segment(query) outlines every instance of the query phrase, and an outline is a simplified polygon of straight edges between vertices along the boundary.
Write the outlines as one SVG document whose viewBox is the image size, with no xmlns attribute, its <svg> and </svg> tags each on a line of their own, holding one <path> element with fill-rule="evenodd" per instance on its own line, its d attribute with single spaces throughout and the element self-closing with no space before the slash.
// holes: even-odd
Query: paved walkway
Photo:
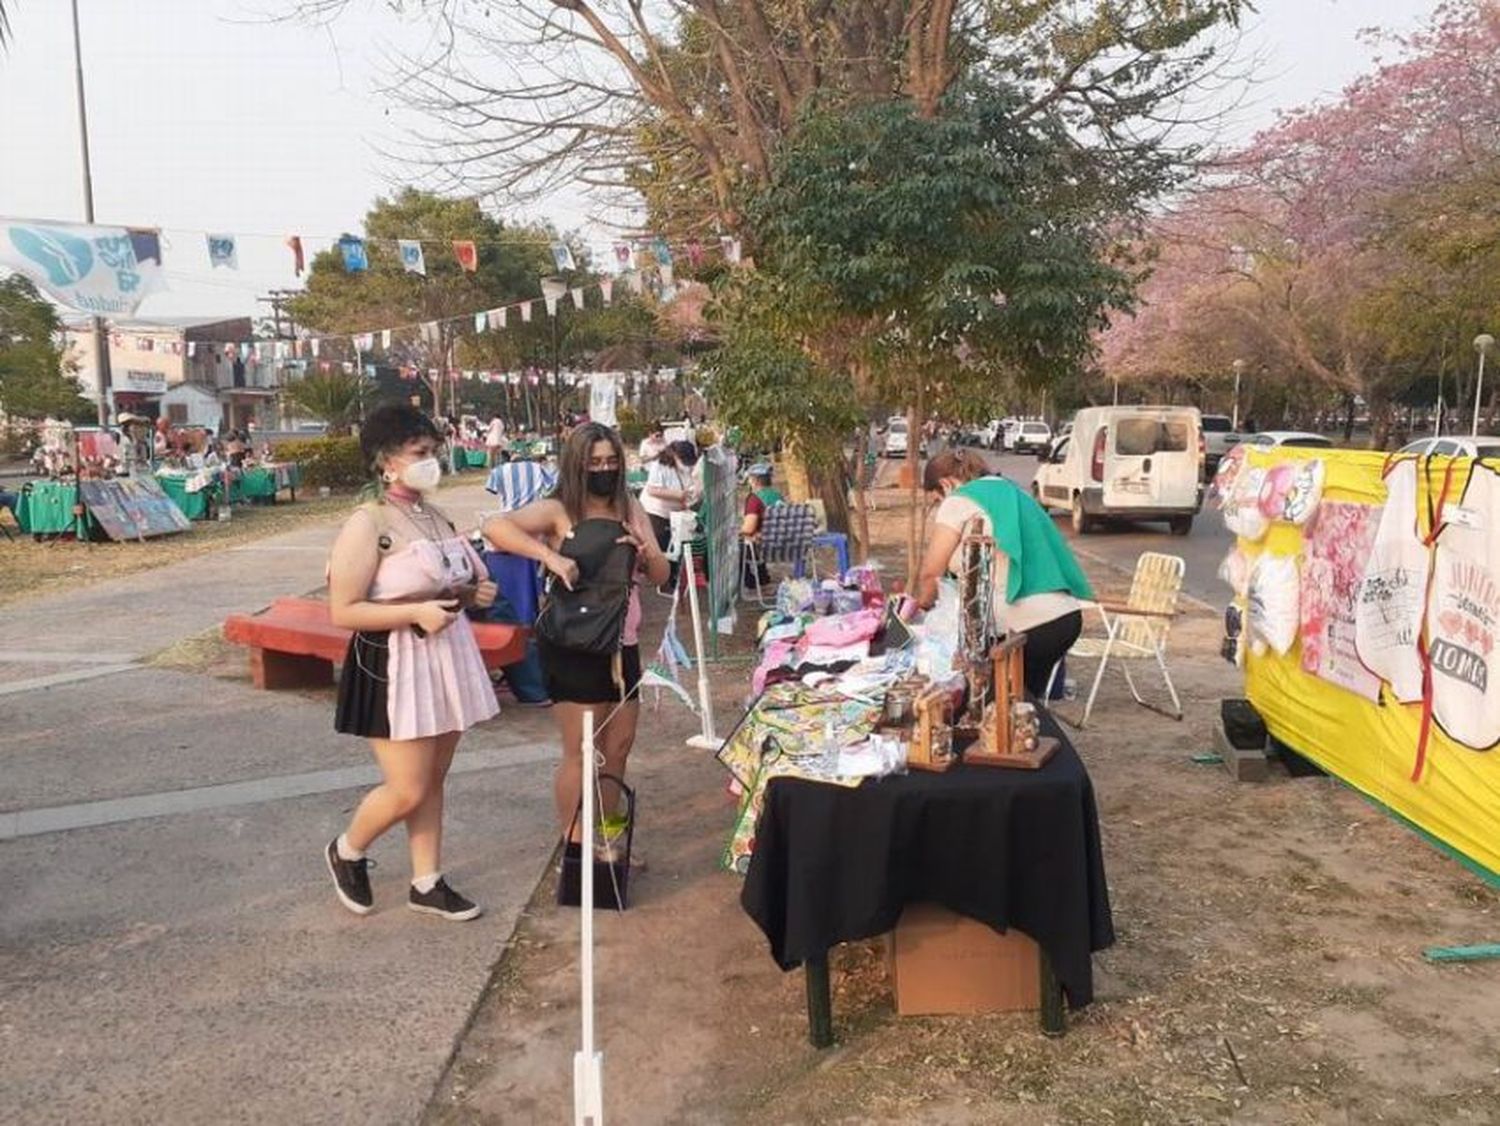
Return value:
<svg viewBox="0 0 1500 1126">
<path fill-rule="evenodd" d="M 552 727 L 547 714 L 513 709 L 466 737 L 449 788 L 446 865 L 453 882 L 489 908 L 474 924 L 450 924 L 401 909 L 408 869 L 403 834 L 393 833 L 375 847 L 377 912 L 360 920 L 335 905 L 319 853 L 375 776 L 363 743 L 331 734 L 331 693 L 262 693 L 241 681 L 149 667 L 142 658 L 275 598 L 318 589 L 336 525 L 326 523 L 160 569 L 9 605 L 0 625 L 0 974 L 0 1121 L 410 1123 L 419 1115 L 550 855 Z M 444 493 L 445 506 L 462 518 L 484 506 L 483 491 L 468 484 Z"/>
</svg>

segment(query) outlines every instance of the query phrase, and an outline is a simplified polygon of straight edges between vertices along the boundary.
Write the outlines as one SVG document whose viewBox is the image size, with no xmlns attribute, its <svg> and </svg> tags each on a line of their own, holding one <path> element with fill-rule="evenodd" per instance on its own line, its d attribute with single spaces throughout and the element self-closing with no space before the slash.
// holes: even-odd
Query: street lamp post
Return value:
<svg viewBox="0 0 1500 1126">
<path fill-rule="evenodd" d="M 75 67 L 75 85 L 80 134 L 85 221 L 92 225 L 95 220 L 86 104 L 77 0 L 72 0 L 71 8 Z M 95 315 L 92 319 L 92 329 L 95 357 L 95 382 L 97 398 L 97 418 L 101 428 L 110 422 L 111 377 L 107 335 L 103 318 Z"/>
<path fill-rule="evenodd" d="M 1492 335 L 1485 333 L 1477 336 L 1472 343 L 1479 354 L 1478 369 L 1471 433 L 1474 437 L 1478 434 L 1480 410 L 1482 399 L 1483 385 L 1487 353 L 1494 347 L 1495 339 Z"/>
<path fill-rule="evenodd" d="M 1239 428 L 1239 418 L 1241 383 L 1242 377 L 1247 365 L 1243 359 L 1237 359 L 1233 362 L 1234 380 L 1234 387 L 1232 411 L 1231 430 L 1237 433 Z"/>
</svg>

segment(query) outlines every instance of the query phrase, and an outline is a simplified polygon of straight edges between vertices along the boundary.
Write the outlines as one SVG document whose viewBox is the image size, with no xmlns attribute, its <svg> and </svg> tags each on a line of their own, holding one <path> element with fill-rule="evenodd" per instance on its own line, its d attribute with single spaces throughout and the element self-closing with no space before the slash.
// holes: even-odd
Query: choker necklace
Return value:
<svg viewBox="0 0 1500 1126">
<path fill-rule="evenodd" d="M 387 497 L 401 502 L 419 514 L 424 512 L 421 494 L 400 484 L 387 485 L 386 493 Z"/>
</svg>

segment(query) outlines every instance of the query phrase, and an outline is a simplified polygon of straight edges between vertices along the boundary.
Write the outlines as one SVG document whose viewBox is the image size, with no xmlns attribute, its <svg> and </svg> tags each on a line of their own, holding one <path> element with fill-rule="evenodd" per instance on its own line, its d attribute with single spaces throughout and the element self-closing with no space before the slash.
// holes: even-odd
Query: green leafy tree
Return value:
<svg viewBox="0 0 1500 1126">
<path fill-rule="evenodd" d="M 326 423 L 332 433 L 345 433 L 360 416 L 362 406 L 371 392 L 370 382 L 361 374 L 346 373 L 340 368 L 325 372 L 312 372 L 288 384 L 282 391 L 282 398 L 302 415 Z"/>
<path fill-rule="evenodd" d="M 83 395 L 59 345 L 61 327 L 55 307 L 42 298 L 29 280 L 16 274 L 0 282 L 0 408 L 9 416 L 36 419 L 52 416 L 83 422 L 94 418 L 94 407 Z"/>
</svg>

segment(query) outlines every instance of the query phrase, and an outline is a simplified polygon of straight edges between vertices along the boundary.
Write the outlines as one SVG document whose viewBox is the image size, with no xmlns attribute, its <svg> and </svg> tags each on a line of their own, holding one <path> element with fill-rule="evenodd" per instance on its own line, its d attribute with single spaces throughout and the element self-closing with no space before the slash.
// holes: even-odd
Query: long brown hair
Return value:
<svg viewBox="0 0 1500 1126">
<path fill-rule="evenodd" d="M 593 445 L 601 440 L 609 443 L 618 461 L 619 467 L 615 494 L 610 499 L 618 520 L 627 524 L 630 517 L 629 495 L 626 485 L 625 456 L 618 432 L 600 423 L 589 422 L 574 429 L 565 442 L 559 460 L 559 473 L 556 494 L 573 522 L 577 523 L 583 519 L 588 492 L 587 487 L 588 464 Z"/>
</svg>

